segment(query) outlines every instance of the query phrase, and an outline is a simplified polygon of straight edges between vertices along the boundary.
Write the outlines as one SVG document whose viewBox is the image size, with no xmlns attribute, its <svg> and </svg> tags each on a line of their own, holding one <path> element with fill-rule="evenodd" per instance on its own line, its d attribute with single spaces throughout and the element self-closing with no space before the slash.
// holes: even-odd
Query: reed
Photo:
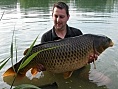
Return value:
<svg viewBox="0 0 118 89">
<path fill-rule="evenodd" d="M 15 55 L 16 60 L 15 58 L 17 64 L 17 54 L 16 39 L 14 33 L 15 33 L 15 29 L 13 32 L 11 45 L 10 48 L 10 56 L 6 58 L 1 61 L 0 62 L 0 70 L 6 65 L 8 61 L 11 61 L 11 63 L 14 70 L 14 65 L 13 67 L 14 63 L 13 64 L 14 57 L 14 49 L 16 54 Z M 31 45 L 29 49 L 28 48 L 28 52 L 27 52 L 25 57 L 23 61 L 21 63 L 18 69 L 18 71 L 17 71 L 15 72 L 18 73 L 19 70 L 25 67 L 27 65 L 28 65 L 29 62 L 38 54 L 43 51 L 50 50 L 57 48 L 58 47 L 55 47 L 44 49 L 32 54 L 32 55 L 28 57 L 28 56 L 32 49 L 35 43 L 38 38 L 39 35 L 38 35 Z M 36 86 L 29 84 L 23 84 L 19 85 L 14 88 L 13 87 L 13 85 L 17 76 L 18 75 L 16 74 L 16 76 L 15 76 L 10 88 L 11 89 L 13 88 L 14 89 L 25 89 L 29 88 L 27 89 L 31 88 L 38 89 L 42 89 L 40 88 L 39 88 Z M 15 42 L 14 40 L 15 37 Z"/>
<path fill-rule="evenodd" d="M 11 60 L 11 63 L 14 70 L 14 68 L 13 64 L 15 63 L 13 63 L 14 57 L 14 45 L 15 47 L 15 53 L 16 55 L 15 56 L 16 60 L 15 58 L 17 64 L 17 50 L 16 39 L 15 37 L 15 41 L 14 43 L 14 39 L 15 25 L 14 28 L 12 38 L 10 50 L 10 56 L 7 57 L 1 61 L 0 62 L 0 70 L 3 69 L 3 68 L 8 62 L 9 61 Z M 48 49 L 41 50 L 38 52 L 33 54 L 24 61 L 22 62 L 18 70 L 18 71 L 16 71 L 17 74 L 18 72 L 19 70 L 26 66 L 37 54 L 43 51 L 52 49 L 54 48 L 50 48 Z M 22 84 L 20 85 L 19 85 L 14 88 L 13 89 L 31 89 L 29 88 L 38 89 L 42 89 L 38 87 L 30 84 Z M 38 38 L 38 35 L 31 45 L 27 53 L 26 54 L 26 58 L 28 56 L 32 49 L 35 43 Z M 13 86 L 14 83 L 17 76 L 17 75 L 14 77 L 14 79 L 11 85 L 10 89 L 12 89 Z M 1 21 L 5 12 L 5 10 L 0 18 L 0 22 Z"/>
<path fill-rule="evenodd" d="M 2 14 L 1 19 L 0 17 L 0 21 L 1 21 L 5 12 L 5 10 Z"/>
<path fill-rule="evenodd" d="M 34 89 L 42 89 L 38 87 L 30 84 L 21 84 L 23 85 L 19 85 L 12 89 L 31 89 L 29 88 Z"/>
</svg>

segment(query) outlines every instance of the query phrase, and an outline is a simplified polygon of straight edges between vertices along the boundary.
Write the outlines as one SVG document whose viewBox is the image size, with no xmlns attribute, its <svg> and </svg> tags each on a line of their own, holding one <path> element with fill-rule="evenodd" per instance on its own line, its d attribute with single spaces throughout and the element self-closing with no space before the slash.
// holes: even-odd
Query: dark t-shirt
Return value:
<svg viewBox="0 0 118 89">
<path fill-rule="evenodd" d="M 52 41 L 56 40 L 61 39 L 61 38 L 57 36 L 54 30 L 54 26 L 52 29 L 43 34 L 42 38 L 41 39 L 41 43 L 45 42 Z M 70 37 L 72 37 L 82 35 L 82 33 L 79 29 L 71 27 L 70 28 L 67 24 L 67 32 L 65 36 L 65 38 Z"/>
</svg>

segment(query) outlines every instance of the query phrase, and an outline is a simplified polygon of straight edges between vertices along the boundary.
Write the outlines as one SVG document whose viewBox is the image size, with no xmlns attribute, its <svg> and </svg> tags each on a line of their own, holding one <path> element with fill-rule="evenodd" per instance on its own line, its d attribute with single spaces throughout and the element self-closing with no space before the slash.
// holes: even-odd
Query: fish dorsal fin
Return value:
<svg viewBox="0 0 118 89">
<path fill-rule="evenodd" d="M 28 53 L 29 48 L 28 48 L 24 51 L 23 55 L 26 55 L 27 51 Z"/>
<path fill-rule="evenodd" d="M 65 80 L 66 79 L 69 78 L 70 76 L 71 78 L 71 76 L 73 72 L 74 71 L 67 71 L 69 72 L 65 72 L 63 75 Z"/>
</svg>

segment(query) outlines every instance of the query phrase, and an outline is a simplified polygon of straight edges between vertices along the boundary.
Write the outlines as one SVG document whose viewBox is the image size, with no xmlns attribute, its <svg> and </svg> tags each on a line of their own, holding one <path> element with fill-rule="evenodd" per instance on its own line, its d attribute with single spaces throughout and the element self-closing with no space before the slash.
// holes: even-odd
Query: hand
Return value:
<svg viewBox="0 0 118 89">
<path fill-rule="evenodd" d="M 38 64 L 37 69 L 39 72 L 42 71 L 46 71 L 46 69 L 42 64 Z"/>
<path fill-rule="evenodd" d="M 97 60 L 98 56 L 97 54 L 93 54 L 95 55 L 90 55 L 89 58 L 88 63 L 91 63 L 95 61 L 93 60 Z"/>
</svg>

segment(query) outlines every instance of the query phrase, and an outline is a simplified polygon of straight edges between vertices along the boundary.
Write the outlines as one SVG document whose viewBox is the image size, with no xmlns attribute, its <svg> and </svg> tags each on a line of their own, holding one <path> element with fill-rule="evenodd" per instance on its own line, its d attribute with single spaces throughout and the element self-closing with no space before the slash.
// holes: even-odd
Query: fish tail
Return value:
<svg viewBox="0 0 118 89">
<path fill-rule="evenodd" d="M 11 67 L 3 74 L 4 78 L 6 76 L 15 75 L 18 74 L 14 71 L 13 67 Z"/>
<path fill-rule="evenodd" d="M 12 68 L 14 67 L 10 67 L 3 75 L 3 77 L 12 76 L 17 76 L 17 78 L 21 78 L 25 76 L 26 74 L 26 72 L 25 71 L 21 72 L 14 71 L 16 70 Z"/>
<path fill-rule="evenodd" d="M 42 70 L 38 69 L 38 67 L 33 67 L 31 68 L 27 67 L 18 71 L 19 67 L 21 63 L 21 61 L 17 63 L 12 67 L 11 67 L 6 71 L 5 72 L 3 75 L 3 77 L 10 76 L 24 77 L 25 76 L 27 71 L 31 69 L 31 74 L 34 76 L 39 72 Z"/>
<path fill-rule="evenodd" d="M 8 76 L 19 75 L 24 75 L 24 73 L 22 74 L 19 72 L 18 73 L 18 69 L 22 61 L 20 61 L 11 67 L 6 71 L 5 72 L 3 75 L 3 77 Z"/>
</svg>

